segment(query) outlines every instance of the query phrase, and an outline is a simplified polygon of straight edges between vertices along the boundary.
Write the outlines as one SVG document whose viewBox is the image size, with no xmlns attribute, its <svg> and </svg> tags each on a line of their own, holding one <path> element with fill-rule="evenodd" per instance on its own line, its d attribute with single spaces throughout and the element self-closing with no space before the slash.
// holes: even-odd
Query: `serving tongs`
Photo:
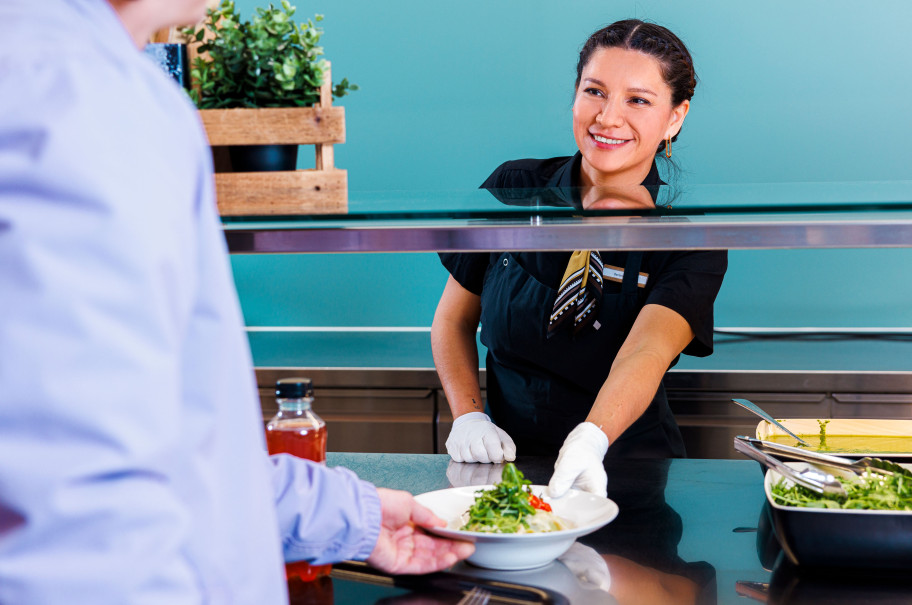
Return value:
<svg viewBox="0 0 912 605">
<path fill-rule="evenodd" d="M 912 472 L 900 465 L 890 461 L 868 456 L 855 460 L 840 456 L 835 456 L 768 441 L 761 440 L 749 437 L 737 437 L 743 439 L 755 447 L 765 452 L 789 459 L 806 462 L 822 466 L 848 471 L 860 475 L 867 473 L 874 473 L 886 476 L 901 475 L 912 478 Z"/>
<path fill-rule="evenodd" d="M 732 398 L 731 401 L 751 412 L 763 419 L 767 422 L 777 427 L 790 436 L 797 440 L 797 442 L 805 446 L 810 446 L 809 443 L 791 431 L 783 424 L 776 420 L 761 408 L 752 402 L 742 398 Z"/>
<path fill-rule="evenodd" d="M 819 494 L 836 496 L 842 498 L 848 497 L 843 485 L 834 476 L 815 466 L 811 465 L 805 470 L 799 470 L 791 467 L 751 443 L 759 440 L 737 435 L 734 440 L 734 446 L 736 450 L 760 463 L 766 467 L 775 471 L 793 482 Z"/>
</svg>

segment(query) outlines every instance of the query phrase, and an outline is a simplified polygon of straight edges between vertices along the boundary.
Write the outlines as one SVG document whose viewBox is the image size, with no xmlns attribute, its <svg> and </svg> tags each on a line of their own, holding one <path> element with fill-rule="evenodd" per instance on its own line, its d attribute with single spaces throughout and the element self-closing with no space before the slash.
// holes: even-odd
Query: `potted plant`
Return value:
<svg viewBox="0 0 912 605">
<path fill-rule="evenodd" d="M 323 34 L 320 15 L 299 24 L 292 19 L 296 8 L 285 0 L 278 6 L 260 7 L 249 21 L 241 19 L 232 0 L 222 0 L 201 25 L 183 31 L 191 42 L 191 96 L 198 108 L 213 148 L 228 146 L 232 172 L 247 175 L 242 177 L 217 174 L 217 187 L 223 214 L 248 214 L 251 208 L 228 208 L 234 199 L 241 200 L 258 213 L 297 213 L 301 211 L 330 211 L 334 208 L 302 207 L 301 192 L 326 198 L 328 192 L 342 193 L 346 198 L 346 174 L 333 166 L 332 144 L 344 142 L 344 108 L 331 106 L 332 97 L 341 97 L 358 88 L 346 79 L 332 86 L 329 66 L 319 42 Z M 317 155 L 316 170 L 333 174 L 308 174 L 316 171 L 296 171 L 296 155 L 299 144 L 315 144 Z M 286 196 L 294 207 L 288 212 L 276 195 Z M 283 171 L 267 177 L 252 174 L 263 169 Z"/>
</svg>

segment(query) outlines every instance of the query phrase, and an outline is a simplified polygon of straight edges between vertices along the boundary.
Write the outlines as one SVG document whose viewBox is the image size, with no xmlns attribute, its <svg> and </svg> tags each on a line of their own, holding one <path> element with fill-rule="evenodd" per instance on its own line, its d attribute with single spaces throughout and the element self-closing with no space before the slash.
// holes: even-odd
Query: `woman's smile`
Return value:
<svg viewBox="0 0 912 605">
<path fill-rule="evenodd" d="M 606 136 L 593 133 L 590 133 L 591 138 L 599 148 L 606 149 L 617 149 L 631 140 Z"/>
</svg>

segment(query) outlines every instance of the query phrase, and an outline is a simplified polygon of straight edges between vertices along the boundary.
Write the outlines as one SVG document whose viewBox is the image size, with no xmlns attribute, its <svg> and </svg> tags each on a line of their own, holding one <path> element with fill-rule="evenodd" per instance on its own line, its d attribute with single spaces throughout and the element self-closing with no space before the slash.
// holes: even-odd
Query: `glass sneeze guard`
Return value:
<svg viewBox="0 0 912 605">
<path fill-rule="evenodd" d="M 912 247 L 912 181 L 862 182 L 719 184 L 613 190 L 570 188 L 496 190 L 351 192 L 347 215 L 267 216 L 223 218 L 223 224 L 231 253 L 342 252 L 416 252 L 469 250 L 678 249 L 827 248 Z"/>
</svg>

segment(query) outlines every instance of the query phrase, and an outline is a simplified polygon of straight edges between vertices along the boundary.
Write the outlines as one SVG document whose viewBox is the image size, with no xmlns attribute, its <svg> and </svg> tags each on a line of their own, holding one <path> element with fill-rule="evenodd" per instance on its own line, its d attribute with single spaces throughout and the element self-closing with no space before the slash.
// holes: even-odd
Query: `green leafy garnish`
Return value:
<svg viewBox="0 0 912 605">
<path fill-rule="evenodd" d="M 847 497 L 843 499 L 835 495 L 821 495 L 802 487 L 783 480 L 771 486 L 771 492 L 774 502 L 787 506 L 814 508 L 882 510 L 912 511 L 912 480 L 900 474 L 886 476 L 875 473 L 865 473 L 854 480 L 837 477 L 847 492 Z"/>
<path fill-rule="evenodd" d="M 502 473 L 502 480 L 491 489 L 478 491 L 475 502 L 468 512 L 469 520 L 460 530 L 493 533 L 516 533 L 522 528 L 528 528 L 526 517 L 535 514 L 535 508 L 530 504 L 531 490 L 527 486 L 531 484 L 516 467 L 513 463 L 506 463 Z"/>
<path fill-rule="evenodd" d="M 826 449 L 826 426 L 831 420 L 817 420 L 819 427 L 820 449 Z"/>
</svg>

